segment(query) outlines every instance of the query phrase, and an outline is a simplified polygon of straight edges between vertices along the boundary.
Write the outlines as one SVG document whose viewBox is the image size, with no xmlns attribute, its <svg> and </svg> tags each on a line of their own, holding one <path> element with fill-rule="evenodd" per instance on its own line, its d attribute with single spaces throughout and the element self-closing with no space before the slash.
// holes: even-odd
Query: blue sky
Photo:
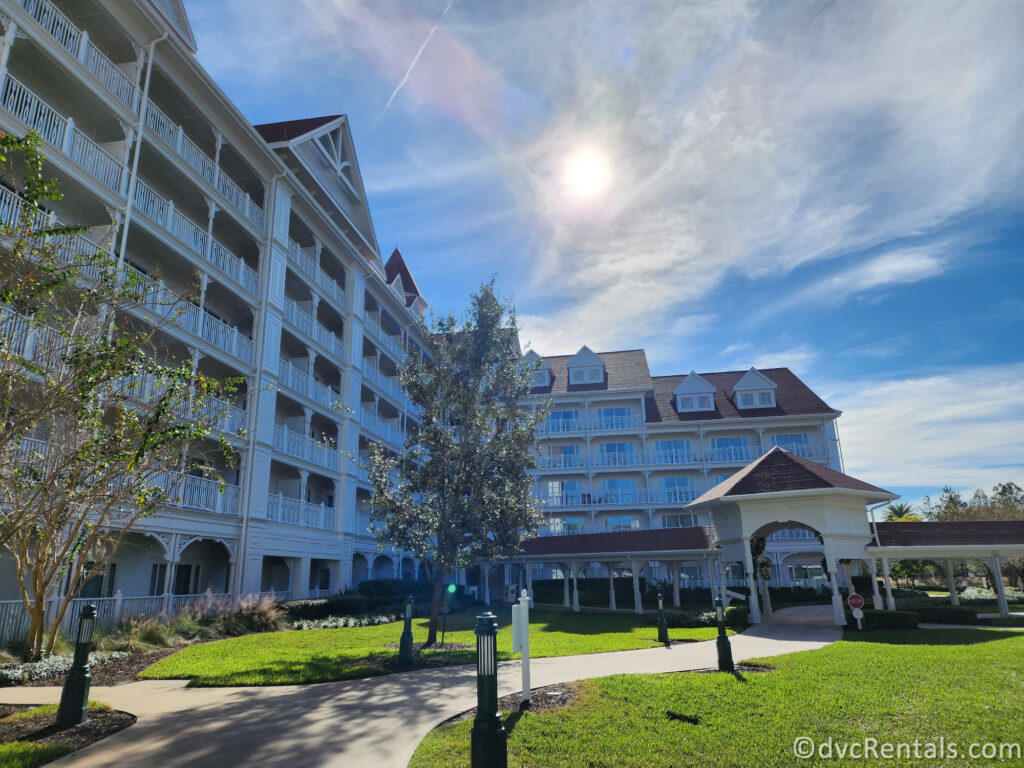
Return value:
<svg viewBox="0 0 1024 768">
<path fill-rule="evenodd" d="M 495 273 L 501 292 L 516 299 L 525 340 L 543 354 L 573 353 L 584 342 L 596 350 L 645 347 L 655 375 L 787 364 L 844 415 L 839 421 L 847 471 L 917 500 L 947 484 L 969 491 L 1009 479 L 1024 485 L 1024 110 L 1024 4 L 1008 2 L 964 3 L 657 2 L 633 3 L 328 0 L 274 0 L 186 0 L 204 66 L 254 123 L 342 112 L 349 115 L 381 249 L 400 245 L 427 299 L 438 309 L 461 308 L 470 290 Z"/>
</svg>

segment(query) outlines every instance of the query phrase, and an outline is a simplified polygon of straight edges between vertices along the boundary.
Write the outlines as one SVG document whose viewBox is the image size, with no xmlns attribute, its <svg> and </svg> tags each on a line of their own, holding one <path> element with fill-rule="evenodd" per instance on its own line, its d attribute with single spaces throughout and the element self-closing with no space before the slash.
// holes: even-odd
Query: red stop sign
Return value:
<svg viewBox="0 0 1024 768">
<path fill-rule="evenodd" d="M 847 599 L 848 605 L 853 609 L 861 609 L 865 604 L 864 598 L 856 593 L 851 593 Z"/>
</svg>

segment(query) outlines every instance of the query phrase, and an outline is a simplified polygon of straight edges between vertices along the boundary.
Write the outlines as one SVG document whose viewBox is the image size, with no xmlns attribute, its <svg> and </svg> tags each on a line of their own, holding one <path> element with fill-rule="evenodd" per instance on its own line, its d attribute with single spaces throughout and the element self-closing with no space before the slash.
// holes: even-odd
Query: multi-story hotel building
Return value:
<svg viewBox="0 0 1024 768">
<path fill-rule="evenodd" d="M 396 377 L 405 351 L 419 344 L 415 323 L 427 305 L 398 250 L 385 261 L 379 251 L 347 120 L 342 115 L 251 126 L 198 63 L 189 22 L 178 0 L 0 0 L 0 129 L 19 136 L 34 129 L 42 135 L 49 173 L 58 179 L 64 197 L 49 212 L 57 221 L 90 227 L 74 247 L 109 250 L 144 281 L 146 301 L 154 313 L 185 292 L 199 297 L 159 333 L 169 359 L 190 360 L 201 375 L 245 378 L 237 400 L 223 405 L 222 431 L 242 456 L 238 468 L 224 469 L 225 493 L 205 477 L 185 477 L 177 503 L 140 522 L 84 596 L 101 601 L 101 615 L 164 611 L 210 593 L 234 597 L 260 592 L 297 597 L 333 591 L 368 577 L 411 577 L 421 565 L 406 553 L 379 550 L 369 528 L 370 485 L 359 464 L 373 441 L 398 451 L 417 421 Z M 776 445 L 836 468 L 841 464 L 834 412 L 787 369 L 651 377 L 643 350 L 595 354 L 585 347 L 572 357 L 528 357 L 537 367 L 532 398 L 550 402 L 536 481 L 547 535 L 708 524 L 683 508 L 696 495 Z M 807 578 L 820 562 L 817 541 L 786 539 L 777 533 L 768 550 L 783 582 Z M 0 610 L 18 597 L 11 562 L 0 557 Z M 13 222 L 20 203 L 11 191 L 0 188 L 0 215 Z M 696 564 L 682 573 L 697 584 L 705 577 Z"/>
<path fill-rule="evenodd" d="M 236 402 L 224 403 L 223 432 L 242 455 L 237 469 L 225 470 L 226 492 L 202 477 L 185 477 L 178 503 L 138 523 L 103 575 L 87 585 L 87 597 L 118 599 L 118 611 L 140 612 L 181 604 L 197 593 L 232 595 L 271 591 L 299 596 L 336 589 L 365 577 L 411 574 L 418 563 L 396 551 L 378 552 L 365 512 L 371 491 L 357 460 L 375 440 L 397 451 L 415 421 L 395 375 L 408 345 L 417 345 L 415 323 L 426 305 L 397 249 L 385 263 L 378 248 L 346 117 L 339 115 L 252 127 L 196 60 L 195 43 L 181 3 L 173 0 L 0 0 L 0 130 L 19 136 L 36 129 L 42 136 L 48 174 L 57 177 L 64 197 L 48 211 L 57 221 L 90 227 L 75 248 L 106 248 L 146 282 L 145 297 L 154 312 L 189 290 L 199 297 L 160 332 L 167 359 L 191 360 L 199 373 L 216 378 L 241 376 L 245 382 Z M 18 597 L 12 564 L 0 558 L 0 601 Z M 16 220 L 19 202 L 12 192 L 0 188 L 0 216 Z"/>
<path fill-rule="evenodd" d="M 597 354 L 584 345 L 575 355 L 542 357 L 532 350 L 526 357 L 533 371 L 532 401 L 544 400 L 550 411 L 539 442 L 539 468 L 536 474 L 536 495 L 542 500 L 545 524 L 541 534 L 550 536 L 656 528 L 709 526 L 705 513 L 691 513 L 685 505 L 776 446 L 841 472 L 842 461 L 835 421 L 840 412 L 832 409 L 787 368 L 665 376 L 651 376 L 644 350 L 615 351 Z M 822 578 L 821 548 L 816 536 L 804 530 L 782 530 L 770 536 L 765 549 L 777 584 L 814 583 Z M 690 585 L 705 585 L 709 576 L 701 562 L 686 563 L 680 575 Z M 736 565 L 736 581 L 742 578 Z"/>
</svg>

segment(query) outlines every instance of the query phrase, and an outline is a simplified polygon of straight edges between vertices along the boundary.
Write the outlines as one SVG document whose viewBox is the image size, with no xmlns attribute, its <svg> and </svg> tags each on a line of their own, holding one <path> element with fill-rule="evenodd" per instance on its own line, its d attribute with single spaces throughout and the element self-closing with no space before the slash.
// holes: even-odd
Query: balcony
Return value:
<svg viewBox="0 0 1024 768">
<path fill-rule="evenodd" d="M 181 418 L 189 419 L 199 416 L 209 421 L 214 428 L 228 435 L 237 436 L 246 425 L 246 410 L 224 399 L 214 396 L 207 396 L 201 404 L 192 403 L 191 408 L 187 402 L 178 403 L 178 414 Z M 164 384 L 155 380 L 151 374 L 144 374 L 128 379 L 121 379 L 121 388 L 125 396 L 141 402 L 148 402 L 162 393 L 165 389 Z"/>
<path fill-rule="evenodd" d="M 708 463 L 741 463 L 745 464 L 755 460 L 767 452 L 758 445 L 754 446 L 729 447 L 725 448 L 714 448 L 706 451 L 705 458 Z"/>
<path fill-rule="evenodd" d="M 155 478 L 152 485 L 164 488 L 168 496 L 168 504 L 188 509 L 196 509 L 215 513 L 235 516 L 239 515 L 240 493 L 239 485 L 225 484 L 222 493 L 219 481 L 212 478 L 166 472 Z"/>
<path fill-rule="evenodd" d="M 301 526 L 309 528 L 327 530 L 335 530 L 336 517 L 334 508 L 319 504 L 305 503 L 298 499 L 287 497 L 280 493 L 268 495 L 267 514 L 267 519 L 272 521 Z"/>
<path fill-rule="evenodd" d="M 700 464 L 703 462 L 703 455 L 700 451 L 682 450 L 673 450 L 669 451 L 654 451 L 649 453 L 648 458 L 649 463 L 656 466 L 671 465 Z"/>
<path fill-rule="evenodd" d="M 647 462 L 647 454 L 644 452 L 599 452 L 591 455 L 590 460 L 590 465 L 595 468 L 612 468 L 644 466 Z"/>
<path fill-rule="evenodd" d="M 344 343 L 336 335 L 303 309 L 294 300 L 285 298 L 285 318 L 301 332 L 327 350 L 338 359 L 344 359 Z"/>
<path fill-rule="evenodd" d="M 644 427 L 644 418 L 638 415 L 636 416 L 618 416 L 598 418 L 592 419 L 590 423 L 590 431 L 609 431 L 636 430 Z"/>
<path fill-rule="evenodd" d="M 115 158 L 75 127 L 73 119 L 61 115 L 8 73 L 4 79 L 0 100 L 3 107 L 29 128 L 38 131 L 44 140 L 62 152 L 80 167 L 118 195 L 124 195 L 126 172 L 121 160 Z"/>
<path fill-rule="evenodd" d="M 542 470 L 566 470 L 585 469 L 588 465 L 586 454 L 560 454 L 562 455 L 543 456 L 538 459 L 538 467 Z"/>
<path fill-rule="evenodd" d="M 577 492 L 571 493 L 549 494 L 541 498 L 547 507 L 575 507 L 584 506 L 589 503 L 589 494 L 584 494 Z M 584 496 L 588 497 L 588 502 L 584 502 Z"/>
<path fill-rule="evenodd" d="M 370 338 L 389 351 L 399 361 L 404 358 L 404 352 L 401 340 L 388 333 L 382 328 L 379 318 L 369 313 L 365 315 L 364 327 L 364 331 L 368 332 Z"/>
<path fill-rule="evenodd" d="M 340 471 L 340 453 L 334 444 L 327 442 L 321 443 L 305 436 L 303 433 L 294 431 L 282 425 L 275 425 L 274 436 L 274 447 L 284 454 L 310 462 L 331 470 Z"/>
<path fill-rule="evenodd" d="M 145 126 L 162 141 L 164 145 L 180 158 L 212 187 L 217 190 L 236 212 L 253 225 L 262 233 L 264 229 L 265 218 L 263 209 L 217 166 L 216 162 L 186 135 L 182 127 L 176 123 L 151 102 L 146 107 Z"/>
<path fill-rule="evenodd" d="M 133 204 L 135 208 L 187 246 L 197 255 L 227 276 L 238 286 L 254 296 L 259 294 L 259 275 L 228 248 L 214 238 L 208 237 L 206 229 L 178 211 L 173 202 L 164 198 L 143 182 L 137 178 L 134 193 Z"/>
<path fill-rule="evenodd" d="M 595 494 L 592 500 L 592 504 L 605 506 L 612 505 L 637 505 L 646 502 L 647 491 L 640 489 L 634 489 L 632 490 L 610 490 L 602 491 L 599 495 Z"/>
<path fill-rule="evenodd" d="M 311 377 L 305 372 L 296 367 L 289 361 L 281 359 L 279 365 L 279 378 L 286 387 L 332 410 L 341 402 L 341 396 L 339 392 L 333 389 Z"/>
<path fill-rule="evenodd" d="M 575 432 L 579 432 L 584 430 L 583 422 L 577 419 L 550 419 L 538 425 L 538 433 L 543 434 L 562 434 Z"/>
<path fill-rule="evenodd" d="M 289 239 L 288 250 L 289 260 L 304 274 L 325 292 L 327 296 L 335 301 L 339 307 L 344 308 L 346 301 L 344 289 L 316 263 L 316 252 L 313 247 L 302 246 L 296 241 Z"/>
<path fill-rule="evenodd" d="M 357 513 L 356 518 L 356 529 L 355 534 L 361 536 L 374 537 L 374 534 L 372 530 L 372 519 L 370 515 L 365 513 Z"/>
<path fill-rule="evenodd" d="M 360 422 L 362 427 L 372 435 L 391 444 L 393 446 L 400 448 L 404 446 L 404 437 L 401 431 L 391 426 L 383 420 L 363 410 L 360 415 Z"/>
<path fill-rule="evenodd" d="M 124 277 L 135 282 L 134 289 L 144 307 L 160 317 L 167 318 L 176 326 L 208 342 L 218 350 L 232 355 L 250 365 L 253 359 L 253 341 L 236 327 L 228 325 L 205 310 L 178 296 L 159 283 L 151 279 L 129 265 L 124 265 Z"/>
<path fill-rule="evenodd" d="M 90 41 L 87 33 L 81 30 L 53 4 L 47 0 L 20 0 L 21 7 L 62 47 L 72 56 L 119 101 L 133 113 L 138 113 L 140 91 L 136 84 Z"/>
<path fill-rule="evenodd" d="M 367 363 L 361 371 L 363 378 L 371 383 L 392 399 L 396 405 L 400 407 L 407 404 L 407 396 L 397 380 L 384 374 L 372 364 Z"/>
<path fill-rule="evenodd" d="M 694 488 L 663 488 L 659 489 L 649 489 L 645 492 L 648 503 L 655 504 L 685 504 L 690 502 L 697 498 L 702 492 Z"/>
</svg>

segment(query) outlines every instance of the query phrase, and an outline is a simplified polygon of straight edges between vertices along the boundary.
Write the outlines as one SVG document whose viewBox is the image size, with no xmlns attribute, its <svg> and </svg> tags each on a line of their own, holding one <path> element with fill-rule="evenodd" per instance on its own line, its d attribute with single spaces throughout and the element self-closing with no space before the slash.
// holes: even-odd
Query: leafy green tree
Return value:
<svg viewBox="0 0 1024 768">
<path fill-rule="evenodd" d="M 923 517 L 919 514 L 915 513 L 911 504 L 903 502 L 892 502 L 885 509 L 886 513 L 885 520 L 888 522 L 919 522 L 923 521 Z"/>
<path fill-rule="evenodd" d="M 539 521 L 530 470 L 535 466 L 534 449 L 537 425 L 544 416 L 543 409 L 522 408 L 530 390 L 530 374 L 520 362 L 515 309 L 496 298 L 492 280 L 471 296 L 470 310 L 460 322 L 453 314 L 436 316 L 430 326 L 420 327 L 426 343 L 426 355 L 408 354 L 401 370 L 401 381 L 421 420 L 418 434 L 408 436 L 402 456 L 394 456 L 378 445 L 371 449 L 369 463 L 374 489 L 371 515 L 378 542 L 413 552 L 426 562 L 433 589 L 427 644 L 434 644 L 445 579 L 457 568 L 465 568 L 480 560 L 490 560 L 518 553 L 523 538 L 536 532 Z"/>
<path fill-rule="evenodd" d="M 215 395 L 233 392 L 235 382 L 217 382 L 196 375 L 190 364 L 170 362 L 153 335 L 176 316 L 173 306 L 156 315 L 142 304 L 138 284 L 126 279 L 119 259 L 83 239 L 83 228 L 56 225 L 43 205 L 61 198 L 56 182 L 43 176 L 44 158 L 37 135 L 0 137 L 5 186 L 21 198 L 17 205 L 5 203 L 0 216 L 0 405 L 4 422 L 0 437 L 0 546 L 13 559 L 22 601 L 30 617 L 26 656 L 35 660 L 52 650 L 57 630 L 71 603 L 88 580 L 102 573 L 114 550 L 136 523 L 173 497 L 201 444 L 217 446 L 206 438 L 221 418 Z M 216 452 L 234 455 L 221 435 Z"/>
</svg>

